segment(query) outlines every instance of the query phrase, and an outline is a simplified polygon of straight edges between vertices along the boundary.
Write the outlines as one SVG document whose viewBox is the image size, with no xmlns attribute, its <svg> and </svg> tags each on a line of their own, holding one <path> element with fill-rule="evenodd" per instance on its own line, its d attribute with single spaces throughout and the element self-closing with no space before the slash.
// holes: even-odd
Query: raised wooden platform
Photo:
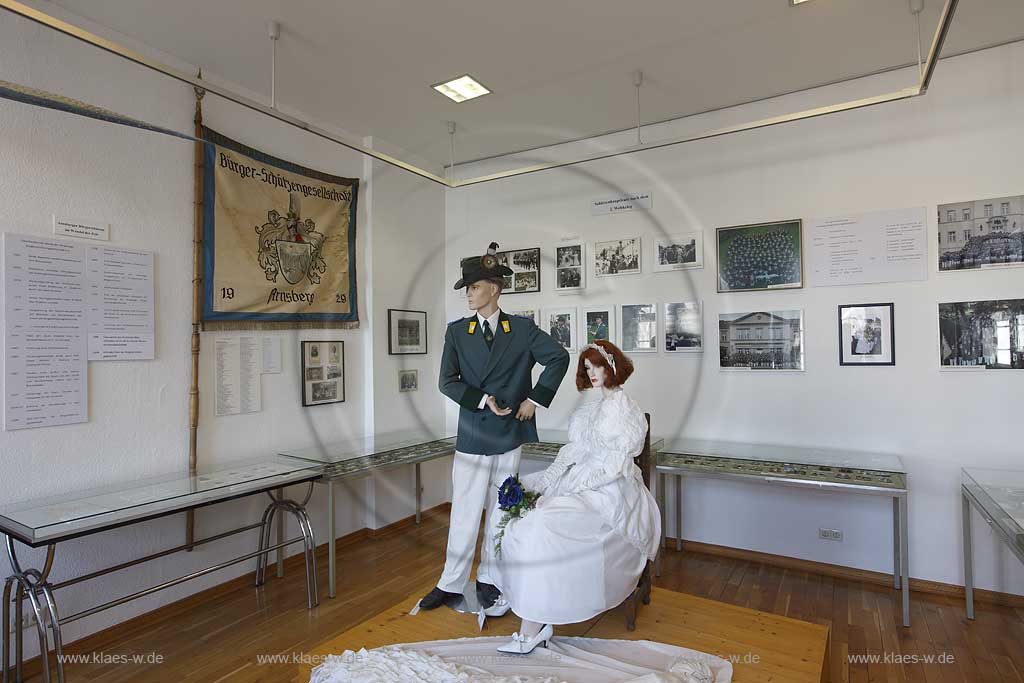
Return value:
<svg viewBox="0 0 1024 683">
<path fill-rule="evenodd" d="M 691 648 L 729 659 L 734 666 L 734 681 L 741 683 L 758 681 L 819 683 L 828 680 L 829 627 L 662 589 L 653 588 L 651 604 L 641 607 L 635 632 L 628 632 L 618 611 L 577 625 L 555 628 L 555 635 L 654 641 Z M 476 617 L 444 608 L 409 616 L 420 595 L 426 594 L 433 585 L 428 585 L 409 598 L 331 639 L 321 643 L 312 650 L 313 659 L 350 650 L 370 649 L 386 645 L 465 637 L 511 635 L 519 625 L 519 619 L 511 612 L 501 619 L 489 619 L 483 632 L 479 632 Z M 295 683 L 308 683 L 312 665 L 300 665 Z"/>
</svg>

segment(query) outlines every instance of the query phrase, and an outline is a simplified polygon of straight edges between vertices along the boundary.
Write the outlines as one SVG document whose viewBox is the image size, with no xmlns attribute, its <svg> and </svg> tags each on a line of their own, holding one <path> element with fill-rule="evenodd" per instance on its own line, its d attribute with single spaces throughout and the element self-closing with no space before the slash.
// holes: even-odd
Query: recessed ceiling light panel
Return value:
<svg viewBox="0 0 1024 683">
<path fill-rule="evenodd" d="M 435 90 L 449 98 L 457 103 L 459 103 L 485 95 L 490 93 L 491 91 L 467 74 L 452 80 L 432 86 Z"/>
</svg>

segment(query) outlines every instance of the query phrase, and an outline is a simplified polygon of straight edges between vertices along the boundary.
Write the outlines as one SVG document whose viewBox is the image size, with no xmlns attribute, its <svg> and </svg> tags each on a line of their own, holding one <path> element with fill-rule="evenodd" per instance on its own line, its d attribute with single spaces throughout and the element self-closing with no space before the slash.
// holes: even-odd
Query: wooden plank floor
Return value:
<svg viewBox="0 0 1024 683">
<path fill-rule="evenodd" d="M 162 665 L 85 663 L 67 665 L 68 681 L 94 681 L 98 683 L 186 681 L 255 683 L 292 682 L 299 664 L 318 645 L 409 597 L 441 575 L 447 531 L 447 514 L 425 516 L 423 525 L 349 544 L 340 550 L 338 597 L 326 599 L 326 551 L 319 552 L 322 602 L 312 613 L 306 609 L 303 571 L 291 567 L 283 580 L 272 577 L 260 591 L 238 581 L 234 590 L 218 591 L 179 603 L 172 608 L 88 641 L 88 650 L 69 645 L 68 653 L 98 653 L 109 656 L 157 653 L 163 657 Z M 1024 611 L 978 603 L 976 622 L 967 622 L 962 601 L 915 593 L 911 597 L 913 628 L 899 626 L 898 593 L 891 589 L 723 557 L 666 550 L 662 575 L 655 583 L 660 588 L 831 626 L 829 669 L 832 681 L 1024 681 Z M 290 658 L 287 662 L 260 662 L 269 655 Z M 878 662 L 850 661 L 862 655 L 878 656 Z M 637 629 L 645 628 L 643 611 Z M 942 655 L 954 662 L 937 663 Z"/>
<path fill-rule="evenodd" d="M 819 683 L 825 675 L 829 627 L 654 587 L 650 605 L 644 606 L 635 631 L 628 631 L 621 613 L 616 610 L 581 624 L 555 627 L 555 636 L 581 636 L 610 639 L 653 640 L 730 658 L 734 663 L 734 682 L 739 683 Z M 429 582 L 412 597 L 314 648 L 313 656 L 318 662 L 322 656 L 397 643 L 483 636 L 509 636 L 520 625 L 514 615 L 488 621 L 484 632 L 479 632 L 475 617 L 447 609 L 409 614 L 417 599 L 434 585 Z M 308 683 L 312 665 L 301 664 L 293 683 Z"/>
</svg>

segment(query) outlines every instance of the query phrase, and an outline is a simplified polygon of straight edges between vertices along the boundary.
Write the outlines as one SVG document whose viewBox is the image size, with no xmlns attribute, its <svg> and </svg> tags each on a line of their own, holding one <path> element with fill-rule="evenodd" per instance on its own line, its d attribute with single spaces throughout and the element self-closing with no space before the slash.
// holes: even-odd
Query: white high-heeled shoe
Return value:
<svg viewBox="0 0 1024 683">
<path fill-rule="evenodd" d="M 497 648 L 499 652 L 514 654 L 528 654 L 532 652 L 539 643 L 546 648 L 549 640 L 553 637 L 553 628 L 550 624 L 546 624 L 536 635 L 531 638 L 527 638 L 518 633 L 514 633 L 510 642 Z"/>
</svg>

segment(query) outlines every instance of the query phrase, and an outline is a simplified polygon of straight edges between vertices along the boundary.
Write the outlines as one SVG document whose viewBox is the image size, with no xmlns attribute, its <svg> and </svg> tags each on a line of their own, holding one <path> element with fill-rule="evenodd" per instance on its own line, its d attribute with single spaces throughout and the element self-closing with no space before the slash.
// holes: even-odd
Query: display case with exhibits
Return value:
<svg viewBox="0 0 1024 683">
<path fill-rule="evenodd" d="M 994 525 L 1004 534 L 1008 541 L 1013 541 L 1019 552 L 1024 552 L 1024 470 L 1009 470 L 974 468 L 964 468 L 962 472 L 962 487 L 973 499 L 989 523 Z"/>
<path fill-rule="evenodd" d="M 703 472 L 725 475 L 778 478 L 845 486 L 905 490 L 907 485 L 905 471 L 899 457 L 895 455 L 832 449 L 823 449 L 689 439 L 675 439 L 666 443 L 659 458 L 659 468 L 680 469 L 698 473 Z"/>
<path fill-rule="evenodd" d="M 421 462 L 454 453 L 455 437 L 440 431 L 413 429 L 320 444 L 308 447 L 283 451 L 279 454 L 293 460 L 324 464 L 324 477 L 329 479 L 358 475 L 374 470 Z"/>
</svg>

